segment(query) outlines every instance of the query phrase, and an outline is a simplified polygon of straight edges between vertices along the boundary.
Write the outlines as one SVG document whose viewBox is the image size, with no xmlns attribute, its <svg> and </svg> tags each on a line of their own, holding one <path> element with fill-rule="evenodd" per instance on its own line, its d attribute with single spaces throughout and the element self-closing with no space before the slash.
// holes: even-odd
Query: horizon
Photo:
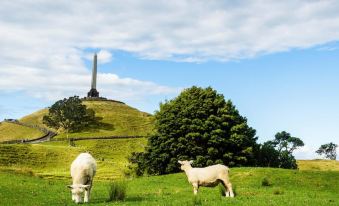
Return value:
<svg viewBox="0 0 339 206">
<path fill-rule="evenodd" d="M 338 144 L 339 100 L 338 93 L 339 37 L 339 1 L 307 1 L 277 3 L 269 0 L 264 5 L 257 2 L 234 3 L 213 1 L 209 2 L 197 1 L 194 5 L 187 1 L 174 1 L 170 3 L 149 2 L 145 1 L 141 3 L 128 2 L 95 4 L 90 1 L 82 4 L 64 1 L 39 3 L 38 2 L 0 2 L 0 52 L 0 121 L 6 118 L 18 119 L 35 111 L 52 105 L 57 100 L 75 95 L 85 97 L 90 89 L 93 53 L 98 53 L 98 73 L 97 88 L 100 96 L 124 102 L 128 105 L 152 114 L 159 108 L 159 103 L 175 98 L 184 89 L 192 86 L 211 87 L 232 101 L 242 116 L 246 117 L 249 125 L 255 129 L 260 143 L 274 138 L 276 133 L 284 130 L 304 141 L 305 146 L 293 153 L 297 159 L 322 159 L 314 152 L 322 144 L 333 142 Z"/>
</svg>

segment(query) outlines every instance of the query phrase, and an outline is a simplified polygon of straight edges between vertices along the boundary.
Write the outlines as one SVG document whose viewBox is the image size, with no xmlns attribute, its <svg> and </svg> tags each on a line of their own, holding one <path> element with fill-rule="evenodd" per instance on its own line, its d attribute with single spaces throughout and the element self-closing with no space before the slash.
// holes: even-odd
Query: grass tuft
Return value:
<svg viewBox="0 0 339 206">
<path fill-rule="evenodd" d="M 273 194 L 276 195 L 283 195 L 284 193 L 284 191 L 280 188 L 276 188 L 275 190 L 274 188 Z"/>
<path fill-rule="evenodd" d="M 127 187 L 127 182 L 125 181 L 120 180 L 120 181 L 111 182 L 108 189 L 108 193 L 109 197 L 108 196 L 108 201 L 121 201 L 125 200 Z"/>
<path fill-rule="evenodd" d="M 268 177 L 264 177 L 262 180 L 262 186 L 272 186 L 272 182 L 271 181 Z"/>
</svg>

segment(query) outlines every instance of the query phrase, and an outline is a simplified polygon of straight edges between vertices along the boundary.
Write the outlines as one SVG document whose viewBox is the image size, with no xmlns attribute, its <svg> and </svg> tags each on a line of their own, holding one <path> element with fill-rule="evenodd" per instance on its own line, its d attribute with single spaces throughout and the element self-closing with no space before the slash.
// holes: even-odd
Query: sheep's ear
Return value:
<svg viewBox="0 0 339 206">
<path fill-rule="evenodd" d="M 71 185 L 67 185 L 68 188 L 73 189 L 73 186 Z"/>
<path fill-rule="evenodd" d="M 192 164 L 193 164 L 193 160 L 190 160 L 189 163 Z"/>
<path fill-rule="evenodd" d="M 179 164 L 183 164 L 183 162 L 179 160 L 178 161 Z"/>
</svg>

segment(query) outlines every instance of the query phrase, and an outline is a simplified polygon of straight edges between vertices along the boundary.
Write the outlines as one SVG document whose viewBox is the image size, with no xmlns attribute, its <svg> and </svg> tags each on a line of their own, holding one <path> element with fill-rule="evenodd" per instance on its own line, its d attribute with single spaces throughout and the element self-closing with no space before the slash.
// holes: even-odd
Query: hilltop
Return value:
<svg viewBox="0 0 339 206">
<path fill-rule="evenodd" d="M 106 100 L 98 100 L 92 101 L 84 100 L 83 104 L 89 108 L 94 110 L 99 121 L 99 126 L 94 129 L 90 129 L 75 133 L 69 133 L 68 137 L 86 137 L 119 136 L 145 136 L 151 133 L 153 129 L 153 118 L 150 114 L 140 111 L 121 102 Z M 26 138 L 27 139 L 32 139 L 39 138 L 42 134 L 40 130 L 10 123 L 4 122 L 0 125 L 0 141 Z M 48 113 L 48 109 L 46 108 L 20 118 L 19 122 L 29 125 L 35 125 L 52 130 L 42 123 L 42 117 Z M 54 138 L 62 138 L 68 135 L 64 133 L 60 133 Z"/>
</svg>

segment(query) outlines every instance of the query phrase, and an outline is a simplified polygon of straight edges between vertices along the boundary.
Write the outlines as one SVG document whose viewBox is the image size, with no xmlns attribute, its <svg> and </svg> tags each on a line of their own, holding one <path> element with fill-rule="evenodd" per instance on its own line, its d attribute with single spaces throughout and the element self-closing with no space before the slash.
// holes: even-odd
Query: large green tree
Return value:
<svg viewBox="0 0 339 206">
<path fill-rule="evenodd" d="M 93 110 L 86 108 L 86 105 L 83 105 L 81 99 L 77 96 L 72 96 L 74 97 L 65 98 L 54 103 L 49 109 L 48 114 L 43 117 L 43 123 L 50 127 L 57 129 L 61 129 L 67 132 L 73 132 L 78 131 L 86 127 L 96 123 L 95 114 Z"/>
<path fill-rule="evenodd" d="M 325 157 L 332 160 L 336 160 L 336 150 L 338 146 L 338 145 L 332 142 L 331 142 L 327 144 L 325 144 L 320 146 L 318 150 L 315 152 L 320 155 L 325 155 Z"/>
<path fill-rule="evenodd" d="M 139 175 L 145 172 L 152 174 L 162 174 L 171 173 L 179 171 L 178 160 L 194 160 L 194 165 L 200 167 L 220 163 L 232 166 L 251 165 L 254 163 L 253 149 L 256 145 L 255 130 L 248 126 L 246 118 L 240 115 L 238 111 L 230 100 L 225 101 L 224 96 L 218 93 L 210 87 L 206 88 L 202 88 L 194 86 L 183 91 L 179 96 L 172 100 L 160 104 L 160 110 L 155 113 L 155 123 L 156 133 L 149 138 L 145 152 L 141 153 L 134 153 L 130 159 L 131 162 L 136 164 L 136 170 Z"/>
</svg>

